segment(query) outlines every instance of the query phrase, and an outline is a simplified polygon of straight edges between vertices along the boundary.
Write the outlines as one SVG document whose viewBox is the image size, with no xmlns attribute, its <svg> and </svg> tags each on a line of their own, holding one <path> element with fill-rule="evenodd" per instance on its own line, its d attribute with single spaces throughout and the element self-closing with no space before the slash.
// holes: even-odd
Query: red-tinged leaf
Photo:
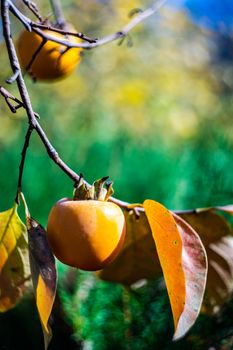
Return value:
<svg viewBox="0 0 233 350">
<path fill-rule="evenodd" d="M 29 252 L 30 264 L 31 270 L 36 303 L 42 326 L 44 335 L 44 340 L 45 348 L 46 350 L 52 337 L 52 333 L 51 329 L 49 325 L 49 319 L 51 314 L 54 301 L 56 293 L 57 279 L 57 275 L 55 261 L 53 254 L 52 254 L 47 240 L 46 233 L 42 226 L 32 218 L 27 217 L 27 222 L 29 242 Z"/>
<path fill-rule="evenodd" d="M 183 312 L 180 317 L 179 322 L 173 339 L 177 339 L 183 336 L 195 322 L 199 314 L 203 299 L 206 286 L 208 266 L 205 249 L 196 231 L 186 222 L 181 218 L 175 214 L 173 214 L 175 220 L 182 238 L 183 249 L 182 254 L 182 265 L 185 273 L 186 295 L 185 306 Z"/>
<path fill-rule="evenodd" d="M 180 218 L 172 215 L 167 209 L 160 204 L 151 200 L 146 200 L 143 205 L 150 225 L 160 261 L 169 295 L 173 316 L 175 328 L 175 332 L 174 339 L 178 339 L 184 335 L 188 331 L 195 321 L 199 313 L 203 298 L 206 283 L 207 267 L 207 262 L 205 250 L 196 232 Z M 194 277 L 198 274 L 198 279 Z"/>
<path fill-rule="evenodd" d="M 205 303 L 203 311 L 210 313 L 217 312 L 222 305 L 230 298 L 233 292 L 233 242 L 232 229 L 223 216 L 218 214 L 214 209 L 208 209 L 210 210 L 199 212 L 182 214 L 182 218 L 186 221 L 197 231 L 201 238 L 206 250 L 209 264 L 207 282 Z"/>
</svg>

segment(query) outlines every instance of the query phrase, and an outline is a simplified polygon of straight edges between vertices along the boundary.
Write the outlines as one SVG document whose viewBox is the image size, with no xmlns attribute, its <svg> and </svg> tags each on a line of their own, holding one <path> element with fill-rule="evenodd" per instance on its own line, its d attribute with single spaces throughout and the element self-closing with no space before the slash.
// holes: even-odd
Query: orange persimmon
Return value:
<svg viewBox="0 0 233 350">
<path fill-rule="evenodd" d="M 47 228 L 48 240 L 52 250 L 56 257 L 62 262 L 68 265 L 85 270 L 93 271 L 101 269 L 114 260 L 122 247 L 125 235 L 125 220 L 122 210 L 115 204 L 107 201 L 89 200 L 76 200 L 64 199 L 57 202 L 51 210 L 49 215 Z"/>
<path fill-rule="evenodd" d="M 26 71 L 35 79 L 49 81 L 60 79 L 68 75 L 73 71 L 80 61 L 80 54 L 83 49 L 77 48 L 72 48 L 66 51 L 66 47 L 58 43 L 48 40 L 41 48 L 35 57 L 32 64 L 31 63 L 33 56 L 42 43 L 42 37 L 35 33 L 24 30 L 20 35 L 16 45 L 21 66 Z M 72 36 L 65 36 L 59 33 L 47 30 L 43 31 L 54 37 L 76 43 L 80 43 L 82 39 Z M 75 32 L 74 27 L 68 26 L 69 31 Z"/>
</svg>

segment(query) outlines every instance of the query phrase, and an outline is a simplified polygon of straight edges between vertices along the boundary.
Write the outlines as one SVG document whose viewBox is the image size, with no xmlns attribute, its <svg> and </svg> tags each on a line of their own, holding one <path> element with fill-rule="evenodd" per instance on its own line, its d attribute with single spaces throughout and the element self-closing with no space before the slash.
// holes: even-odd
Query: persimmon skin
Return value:
<svg viewBox="0 0 233 350">
<path fill-rule="evenodd" d="M 32 77 L 38 80 L 50 81 L 60 79 L 72 73 L 80 61 L 81 57 L 80 54 L 83 49 L 77 48 L 72 48 L 65 52 L 66 47 L 58 43 L 48 40 L 37 55 L 30 68 L 30 73 Z M 20 62 L 23 69 L 26 70 L 31 60 L 33 55 L 39 47 L 42 42 L 42 37 L 33 32 L 25 30 L 21 32 L 21 33 L 17 42 L 17 49 Z M 43 31 L 56 38 L 65 39 L 64 35 L 47 30 Z M 76 37 L 70 36 L 66 38 L 75 43 L 79 43 L 82 41 Z M 69 28 L 70 31 L 74 31 L 73 27 Z"/>
<path fill-rule="evenodd" d="M 93 200 L 74 200 L 64 199 L 57 202 L 51 210 L 49 215 L 47 228 L 48 240 L 52 250 L 56 257 L 62 262 L 68 265 L 79 268 L 83 270 L 93 271 L 100 270 L 114 260 L 122 248 L 125 236 L 125 219 L 121 209 L 115 203 Z"/>
</svg>

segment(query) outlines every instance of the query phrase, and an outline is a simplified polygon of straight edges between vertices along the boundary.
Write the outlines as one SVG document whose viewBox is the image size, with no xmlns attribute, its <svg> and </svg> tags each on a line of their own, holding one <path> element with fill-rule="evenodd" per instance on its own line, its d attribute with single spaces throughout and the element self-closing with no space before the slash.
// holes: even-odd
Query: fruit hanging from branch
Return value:
<svg viewBox="0 0 233 350">
<path fill-rule="evenodd" d="M 23 70 L 29 73 L 34 80 L 51 81 L 63 78 L 72 73 L 79 63 L 81 58 L 81 49 L 76 47 L 72 48 L 68 48 L 60 44 L 50 40 L 47 41 L 39 35 L 32 31 L 32 32 L 25 30 L 20 34 L 17 44 L 17 49 L 20 62 Z M 74 36 L 65 35 L 48 30 L 45 30 L 44 33 L 52 36 L 56 39 L 60 39 L 67 40 L 76 44 L 81 42 L 81 39 Z M 76 31 L 72 25 L 66 23 L 66 30 L 75 33 Z"/>
<path fill-rule="evenodd" d="M 96 181 L 88 190 L 83 183 L 75 190 L 75 200 L 65 198 L 57 202 L 49 214 L 47 230 L 48 235 L 48 239 L 54 254 L 60 261 L 68 265 L 85 270 L 93 271 L 102 269 L 115 259 L 123 246 L 125 234 L 125 219 L 121 208 L 115 204 L 107 201 L 110 192 L 106 190 L 103 186 L 105 179 Z"/>
</svg>

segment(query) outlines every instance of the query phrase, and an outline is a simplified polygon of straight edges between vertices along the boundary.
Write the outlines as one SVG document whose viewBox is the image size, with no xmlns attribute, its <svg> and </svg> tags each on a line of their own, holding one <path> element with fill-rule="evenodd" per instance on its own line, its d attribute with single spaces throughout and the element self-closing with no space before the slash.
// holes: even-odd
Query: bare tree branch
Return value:
<svg viewBox="0 0 233 350">
<path fill-rule="evenodd" d="M 22 107 L 25 108 L 25 106 L 22 101 L 21 101 L 10 93 L 9 91 L 4 88 L 5 87 L 0 86 L 0 94 L 4 97 L 7 104 L 12 113 L 16 113 L 18 109 Z M 38 113 L 34 112 L 35 117 L 38 119 L 40 119 L 40 117 Z M 13 101 L 17 104 L 15 106 L 11 101 Z"/>
<path fill-rule="evenodd" d="M 24 3 L 37 18 L 40 22 L 44 20 L 43 19 L 38 9 L 36 4 L 31 1 L 27 0 L 23 0 Z"/>
<path fill-rule="evenodd" d="M 35 32 L 36 32 L 35 28 L 42 29 L 42 31 L 38 32 L 36 33 L 43 37 L 44 37 L 44 33 L 43 31 L 46 30 L 61 34 L 80 38 L 81 39 L 90 43 L 96 43 L 98 39 L 96 38 L 94 38 L 94 39 L 87 36 L 82 33 L 78 32 L 72 32 L 62 29 L 54 27 L 48 24 L 34 23 L 34 22 L 30 24 Z M 53 41 L 57 42 L 54 40 L 53 40 Z"/>
<path fill-rule="evenodd" d="M 8 106 L 12 113 L 16 113 L 18 108 L 23 107 L 23 103 L 18 99 L 8 92 L 4 87 L 0 86 L 0 93 L 4 98 Z M 17 104 L 14 104 L 10 101 L 13 101 Z"/>
<path fill-rule="evenodd" d="M 87 49 L 92 49 L 109 43 L 122 38 L 126 37 L 131 30 L 141 22 L 147 18 L 158 12 L 161 7 L 165 4 L 167 0 L 157 0 L 152 6 L 145 10 L 141 12 L 130 21 L 127 25 L 117 32 L 109 35 L 98 40 L 96 39 L 91 39 L 87 37 L 81 33 L 69 33 L 69 35 L 77 36 L 87 42 L 75 43 L 68 40 L 58 38 L 41 30 L 47 28 L 46 26 L 41 24 L 38 27 L 38 23 L 32 21 L 20 12 L 12 2 L 11 0 L 7 0 L 11 10 L 24 25 L 29 31 L 32 30 L 43 38 L 56 42 L 65 46 L 68 48 L 74 48 L 72 47 Z M 57 29 L 50 27 L 50 31 L 57 31 Z"/>
</svg>

